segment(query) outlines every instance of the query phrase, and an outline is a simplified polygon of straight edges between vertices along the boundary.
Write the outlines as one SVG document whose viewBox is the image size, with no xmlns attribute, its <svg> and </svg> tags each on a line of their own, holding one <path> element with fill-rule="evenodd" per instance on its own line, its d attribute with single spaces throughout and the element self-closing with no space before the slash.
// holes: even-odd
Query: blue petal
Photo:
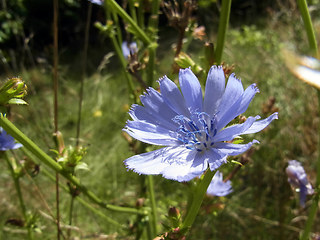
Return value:
<svg viewBox="0 0 320 240">
<path fill-rule="evenodd" d="M 211 117 L 212 116 L 217 113 L 218 105 L 219 107 L 225 88 L 225 79 L 224 72 L 222 66 L 212 66 L 210 70 L 209 71 L 206 83 L 205 91 L 204 104 L 204 112 L 208 113 Z"/>
<path fill-rule="evenodd" d="M 270 124 L 274 119 L 278 119 L 278 112 L 274 113 L 267 118 L 256 122 L 252 124 L 252 126 L 248 129 L 241 134 L 249 134 L 258 132 L 262 130 Z"/>
<path fill-rule="evenodd" d="M 126 132 L 131 136 L 136 139 L 149 144 L 159 145 L 170 146 L 175 146 L 180 144 L 180 141 L 177 140 L 175 136 L 176 132 L 171 131 L 167 129 L 150 123 L 139 121 L 128 121 L 127 124 L 123 130 L 124 131 Z"/>
<path fill-rule="evenodd" d="M 233 190 L 232 191 L 231 181 L 229 180 L 225 182 L 223 180 L 223 174 L 218 171 L 217 171 L 214 176 L 207 190 L 207 194 L 209 195 L 218 196 L 225 196 L 232 192 Z"/>
<path fill-rule="evenodd" d="M 203 102 L 202 91 L 201 86 L 197 78 L 189 68 L 185 69 L 181 69 L 179 73 L 179 79 L 180 87 L 184 97 L 187 106 L 190 112 L 202 112 L 202 100 Z"/>
<path fill-rule="evenodd" d="M 177 113 L 177 115 L 183 115 L 189 117 L 190 113 L 187 108 L 186 105 L 185 101 L 180 91 L 174 82 L 173 82 L 165 76 L 161 79 L 159 81 L 160 86 L 160 90 L 164 100 L 169 107 Z"/>
<path fill-rule="evenodd" d="M 246 111 L 249 105 L 256 93 L 260 92 L 259 91 L 255 84 L 252 84 L 245 90 L 240 98 L 230 107 L 224 111 L 218 112 L 217 116 L 218 120 L 218 122 L 217 127 L 218 131 L 224 127 L 232 120 L 240 114 Z"/>
<path fill-rule="evenodd" d="M 151 110 L 147 109 L 146 108 L 136 104 L 133 104 L 129 113 L 132 119 L 136 121 L 143 121 L 156 125 L 158 125 L 165 128 L 174 131 L 179 127 L 169 118 L 169 119 L 164 117 L 165 113 L 162 114 L 161 112 L 157 113 Z"/>
<path fill-rule="evenodd" d="M 218 111 L 220 115 L 224 115 L 226 111 L 232 107 L 238 100 L 242 95 L 244 91 L 243 86 L 240 79 L 237 79 L 234 74 L 231 74 L 228 79 L 227 85 L 224 93 L 222 97 L 221 102 L 218 108 Z"/>
<path fill-rule="evenodd" d="M 240 124 L 233 125 L 222 130 L 218 133 L 217 134 L 213 139 L 214 142 L 228 141 L 232 140 L 236 137 L 242 134 L 251 127 L 256 120 L 260 118 L 261 117 L 257 116 L 255 117 L 248 117 L 248 118 L 244 123 Z"/>
<path fill-rule="evenodd" d="M 161 174 L 168 179 L 180 181 L 188 181 L 202 174 L 203 170 L 201 165 L 193 165 L 193 161 L 195 158 L 195 152 L 187 149 L 184 147 L 167 147 L 161 149 L 146 153 L 136 155 L 125 160 L 125 164 L 127 168 L 132 170 L 140 174 L 148 174 L 152 175 Z"/>
<path fill-rule="evenodd" d="M 210 170 L 213 171 L 219 168 L 222 164 L 226 163 L 227 155 L 222 153 L 217 149 L 213 148 L 211 148 L 204 152 L 205 153 L 206 161 L 208 162 Z M 202 152 L 198 153 L 200 155 L 201 153 Z"/>
<path fill-rule="evenodd" d="M 148 90 L 147 88 L 147 94 L 140 96 L 140 99 L 142 103 L 146 109 L 149 113 L 155 116 L 157 116 L 168 121 L 171 121 L 177 114 L 176 112 L 172 110 L 164 100 L 162 95 L 154 89 L 153 88 L 149 88 Z"/>
<path fill-rule="evenodd" d="M 256 140 L 253 140 L 252 142 L 245 144 L 236 144 L 221 142 L 214 144 L 214 147 L 218 149 L 222 154 L 230 155 L 231 156 L 235 156 L 241 154 L 246 151 L 255 143 L 260 143 Z"/>
</svg>

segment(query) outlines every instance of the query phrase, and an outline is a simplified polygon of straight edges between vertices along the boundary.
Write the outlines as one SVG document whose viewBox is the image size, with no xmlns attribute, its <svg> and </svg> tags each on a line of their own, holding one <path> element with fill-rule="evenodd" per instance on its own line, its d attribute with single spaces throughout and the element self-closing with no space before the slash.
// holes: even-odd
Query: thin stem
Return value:
<svg viewBox="0 0 320 240">
<path fill-rule="evenodd" d="M 122 34 L 120 26 L 119 21 L 118 15 L 114 12 L 112 12 L 112 13 L 114 24 L 116 27 L 116 33 L 118 41 L 118 44 L 121 45 L 123 41 L 122 38 Z"/>
<path fill-rule="evenodd" d="M 314 57 L 318 57 L 318 51 L 317 42 L 314 30 L 311 19 L 308 9 L 307 1 L 305 0 L 297 0 L 298 7 L 300 11 L 304 24 L 305 29 L 307 34 L 309 44 L 311 52 Z"/>
<path fill-rule="evenodd" d="M 54 125 L 55 133 L 59 132 L 58 131 L 58 0 L 53 0 L 53 7 L 54 15 L 53 24 L 53 28 L 54 34 L 53 32 L 54 40 L 54 51 L 53 49 L 54 55 L 53 73 L 54 91 Z M 59 197 L 60 199 L 59 192 L 59 175 L 60 174 L 56 173 L 56 207 L 57 229 L 57 239 L 60 240 L 60 210 Z"/>
<path fill-rule="evenodd" d="M 145 33 L 130 16 L 118 5 L 116 1 L 112 0 L 107 0 L 108 4 L 120 15 L 122 19 L 128 23 L 132 29 L 132 32 L 138 37 L 147 45 L 153 44 L 152 43 L 152 42 Z"/>
<path fill-rule="evenodd" d="M 232 0 L 223 0 L 222 3 L 221 15 L 220 15 L 218 32 L 217 43 L 215 53 L 215 60 L 216 64 L 220 64 L 221 62 L 224 45 L 226 33 L 228 26 L 230 13 L 231 5 Z"/>
<path fill-rule="evenodd" d="M 90 23 L 92 12 L 92 4 L 93 3 L 89 2 L 86 25 L 85 30 L 85 37 L 83 53 L 82 72 L 81 82 L 79 94 L 79 98 L 78 117 L 77 125 L 76 140 L 76 146 L 79 146 L 80 131 L 81 125 L 81 116 L 83 100 L 84 84 L 84 79 L 86 78 L 87 72 L 86 73 L 87 65 L 87 61 L 88 47 L 89 37 Z"/>
<path fill-rule="evenodd" d="M 149 50 L 149 59 L 147 73 L 147 84 L 148 86 L 152 86 L 155 79 L 154 78 L 155 61 L 156 59 L 156 49 L 152 47 L 150 47 Z"/>
<path fill-rule="evenodd" d="M 0 126 L 10 135 L 23 145 L 27 149 L 33 154 L 43 163 L 61 175 L 75 186 L 94 203 L 105 209 L 119 212 L 146 215 L 147 213 L 144 209 L 138 210 L 134 208 L 126 207 L 121 207 L 109 204 L 108 204 L 103 201 L 92 192 L 85 187 L 85 186 L 80 183 L 80 180 L 63 169 L 61 165 L 59 164 L 49 156 L 42 150 L 32 141 L 18 129 L 4 116 L 0 116 Z"/>
<path fill-rule="evenodd" d="M 318 155 L 317 166 L 316 191 L 316 195 L 314 196 L 312 204 L 309 211 L 309 214 L 304 230 L 300 239 L 305 240 L 309 239 L 309 237 L 315 218 L 318 208 L 319 197 L 320 191 L 319 193 L 320 187 L 319 189 L 320 181 L 320 122 L 318 128 L 319 133 L 318 140 Z M 308 6 L 306 0 L 297 0 L 298 5 L 304 24 L 304 25 L 308 38 L 310 49 L 314 57 L 319 57 L 319 55 L 317 47 L 317 42 L 309 11 L 308 10 Z M 318 110 L 320 114 L 320 91 L 318 90 L 317 89 L 318 101 Z"/>
<path fill-rule="evenodd" d="M 150 27 L 152 31 L 156 30 L 158 25 L 159 14 L 160 2 L 162 1 L 158 0 L 153 0 L 152 3 L 151 15 L 149 25 L 149 29 Z"/>
<path fill-rule="evenodd" d="M 24 201 L 22 194 L 19 180 L 19 176 L 16 173 L 8 156 L 6 152 L 2 152 L 1 155 L 4 156 L 5 159 L 8 165 L 12 178 L 14 181 L 15 188 L 18 196 L 19 202 L 24 219 L 24 220 L 27 225 L 28 239 L 31 240 L 33 239 L 33 235 L 31 229 L 31 228 L 29 225 L 27 213 Z"/>
<path fill-rule="evenodd" d="M 153 231 L 152 236 L 156 236 L 154 235 L 157 234 L 157 210 L 155 197 L 154 188 L 153 176 L 152 175 L 148 175 L 147 181 L 148 185 L 149 197 L 151 204 L 151 219 L 152 229 Z"/>
<path fill-rule="evenodd" d="M 208 169 L 196 187 L 195 191 L 194 192 L 191 205 L 188 211 L 183 223 L 182 224 L 181 230 L 183 233 L 187 233 L 191 227 L 198 213 L 204 197 L 206 193 L 208 187 L 215 173 L 215 171 L 210 171 L 210 169 Z"/>
</svg>

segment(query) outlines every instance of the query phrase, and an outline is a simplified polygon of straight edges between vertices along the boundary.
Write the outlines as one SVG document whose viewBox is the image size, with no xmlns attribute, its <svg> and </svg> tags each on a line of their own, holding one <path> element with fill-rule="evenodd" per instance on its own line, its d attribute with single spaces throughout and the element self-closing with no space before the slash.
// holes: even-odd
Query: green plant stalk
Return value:
<svg viewBox="0 0 320 240">
<path fill-rule="evenodd" d="M 158 11 L 159 13 L 160 3 L 161 1 L 158 0 L 154 0 L 152 1 L 151 16 L 149 24 L 149 28 L 151 28 L 153 30 L 157 29 L 158 22 L 159 16 Z"/>
<path fill-rule="evenodd" d="M 130 12 L 134 22 L 138 23 L 137 18 L 136 10 L 134 5 L 134 1 L 130 1 L 128 2 L 129 6 Z"/>
<path fill-rule="evenodd" d="M 153 176 L 149 174 L 147 179 L 148 185 L 149 197 L 151 205 L 151 213 L 150 211 L 151 217 L 151 221 L 153 233 L 152 236 L 155 236 L 157 233 L 157 209 L 155 195 L 154 191 L 154 187 Z"/>
<path fill-rule="evenodd" d="M 308 9 L 307 1 L 305 0 L 297 0 L 297 4 L 301 14 L 304 24 L 305 29 L 307 34 L 309 44 L 312 55 L 314 55 L 314 57 L 319 57 L 317 42 L 314 30 L 311 19 Z"/>
<path fill-rule="evenodd" d="M 118 42 L 121 47 L 122 42 L 123 42 L 121 29 L 120 27 L 118 15 L 114 12 L 112 12 L 113 22 L 114 20 L 114 25 L 116 26 L 116 30 Z"/>
<path fill-rule="evenodd" d="M 31 240 L 33 239 L 33 234 L 28 222 L 28 218 L 26 209 L 23 197 L 21 191 L 20 183 L 19 181 L 19 177 L 15 172 L 12 165 L 6 152 L 2 152 L 3 154 L 0 153 L 2 155 L 3 155 L 8 165 L 12 178 L 14 181 L 14 183 L 16 190 L 18 196 L 19 202 L 24 219 L 27 224 L 28 239 Z"/>
<path fill-rule="evenodd" d="M 317 173 L 316 182 L 316 194 L 313 199 L 312 204 L 309 211 L 309 215 L 303 232 L 300 239 L 305 240 L 309 239 L 309 237 L 315 218 L 318 209 L 318 205 L 320 192 L 320 122 L 318 128 L 319 133 L 318 148 Z M 300 11 L 304 24 L 308 39 L 311 52 L 314 57 L 319 57 L 318 49 L 317 46 L 317 42 L 314 30 L 311 19 L 310 14 L 308 10 L 308 6 L 306 0 L 297 0 L 298 7 Z M 318 110 L 320 114 L 320 91 L 318 90 L 317 89 L 318 101 Z"/>
<path fill-rule="evenodd" d="M 134 34 L 135 35 L 139 38 L 147 45 L 151 45 L 152 43 L 152 42 L 144 32 L 137 24 L 126 12 L 126 11 L 119 6 L 115 0 L 107 0 L 108 4 L 112 7 L 112 9 L 116 11 L 121 18 L 130 25 Z"/>
<path fill-rule="evenodd" d="M 210 171 L 210 169 L 208 169 L 196 187 L 192 198 L 192 202 L 185 218 L 182 224 L 181 228 L 181 232 L 184 233 L 184 234 L 188 232 L 192 225 L 199 211 L 204 197 L 206 193 L 208 187 L 216 171 Z"/>
<path fill-rule="evenodd" d="M 230 14 L 231 4 L 232 0 L 223 0 L 222 3 L 221 16 L 220 14 L 219 25 L 218 30 L 217 43 L 215 51 L 215 60 L 216 64 L 221 64 L 222 56 L 224 45 L 226 33 L 228 26 Z"/>
<path fill-rule="evenodd" d="M 127 65 L 127 63 L 122 53 L 120 46 L 119 46 L 115 37 L 116 36 L 111 35 L 110 37 L 113 44 L 113 46 L 115 50 L 116 54 L 118 57 L 124 70 L 124 72 L 126 79 L 128 85 L 129 91 L 134 97 L 135 100 L 137 98 L 136 94 L 134 90 L 134 85 L 131 77 L 126 69 Z"/>
<path fill-rule="evenodd" d="M 84 89 L 84 81 L 87 75 L 87 65 L 88 45 L 89 41 L 90 23 L 92 12 L 92 4 L 90 1 L 88 6 L 86 24 L 85 28 L 84 41 L 82 68 L 82 73 L 80 85 L 79 95 L 78 110 L 78 114 L 76 132 L 76 147 L 80 146 L 79 145 L 80 133 L 81 126 L 82 110 L 83 101 Z M 73 216 L 74 202 L 74 197 L 71 193 L 71 197 L 69 211 L 69 225 L 72 225 Z M 70 228 L 67 232 L 68 238 L 70 238 L 71 232 Z"/>
<path fill-rule="evenodd" d="M 33 154 L 43 163 L 61 175 L 66 179 L 76 186 L 81 192 L 81 193 L 85 195 L 94 203 L 105 209 L 119 212 L 145 215 L 148 214 L 145 209 L 139 210 L 133 208 L 127 207 L 123 207 L 107 204 L 104 202 L 92 192 L 85 187 L 85 186 L 81 184 L 79 179 L 64 170 L 60 164 L 59 164 L 53 159 L 49 156 L 43 151 L 32 141 L 18 129 L 5 117 L 1 115 L 0 120 L 0 126 L 10 135 L 23 145 L 27 149 Z"/>
<path fill-rule="evenodd" d="M 138 18 L 138 25 L 143 29 L 145 28 L 144 19 L 144 12 L 143 10 L 144 8 L 142 0 L 140 3 L 139 1 L 139 6 L 137 10 Z"/>
<path fill-rule="evenodd" d="M 154 80 L 154 71 L 155 67 L 156 53 L 156 49 L 152 47 L 150 47 L 149 50 L 149 59 L 147 71 L 147 85 L 152 87 Z"/>
</svg>

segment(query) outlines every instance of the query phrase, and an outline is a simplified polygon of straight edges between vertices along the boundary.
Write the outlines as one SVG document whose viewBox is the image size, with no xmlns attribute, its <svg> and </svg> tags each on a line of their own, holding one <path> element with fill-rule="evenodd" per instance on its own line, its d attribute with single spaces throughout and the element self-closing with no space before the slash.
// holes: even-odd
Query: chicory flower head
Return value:
<svg viewBox="0 0 320 240">
<path fill-rule="evenodd" d="M 295 190 L 299 192 L 300 206 L 303 207 L 305 206 L 306 196 L 308 193 L 309 195 L 314 193 L 314 191 L 312 187 L 307 178 L 306 172 L 300 162 L 299 162 L 295 160 L 290 160 L 289 163 L 288 167 L 286 168 L 286 172 L 288 176 L 288 181 Z"/>
<path fill-rule="evenodd" d="M 105 0 L 89 0 L 91 3 L 99 5 L 103 5 L 104 1 Z"/>
<path fill-rule="evenodd" d="M 18 143 L 16 143 L 13 137 L 7 134 L 5 130 L 3 130 L 0 126 L 0 151 L 5 151 L 13 149 L 16 149 L 22 147 L 22 144 Z"/>
<path fill-rule="evenodd" d="M 128 59 L 129 56 L 134 54 L 139 51 L 138 50 L 136 42 L 133 42 L 129 44 L 125 41 L 124 41 L 121 46 L 122 47 L 122 51 L 125 58 Z"/>
<path fill-rule="evenodd" d="M 229 180 L 225 182 L 223 180 L 223 174 L 218 171 L 217 171 L 214 176 L 207 190 L 207 194 L 209 195 L 216 196 L 221 196 L 219 197 L 225 196 L 232 192 L 233 190 L 232 191 L 231 181 Z"/>
<path fill-rule="evenodd" d="M 128 122 L 123 130 L 136 139 L 149 144 L 166 146 L 154 151 L 133 156 L 125 160 L 125 165 L 139 174 L 162 174 L 164 178 L 180 181 L 188 181 L 201 175 L 209 167 L 212 172 L 226 162 L 228 156 L 233 156 L 243 153 L 258 141 L 254 140 L 246 144 L 232 144 L 232 140 L 240 135 L 259 132 L 271 123 L 271 121 L 278 118 L 277 112 L 265 119 L 257 121 L 260 117 L 248 117 L 244 123 L 226 127 L 227 124 L 240 114 L 244 113 L 258 90 L 255 84 L 251 84 L 245 91 L 240 80 L 231 74 L 225 87 L 225 73 L 221 66 L 213 66 L 208 73 L 205 92 L 203 98 L 201 86 L 197 78 L 189 68 L 181 70 L 179 74 L 180 91 L 176 84 L 165 76 L 159 80 L 161 94 L 153 88 L 148 88 L 146 94 L 141 97 L 142 106 L 133 104 L 129 113 L 133 120 Z"/>
</svg>

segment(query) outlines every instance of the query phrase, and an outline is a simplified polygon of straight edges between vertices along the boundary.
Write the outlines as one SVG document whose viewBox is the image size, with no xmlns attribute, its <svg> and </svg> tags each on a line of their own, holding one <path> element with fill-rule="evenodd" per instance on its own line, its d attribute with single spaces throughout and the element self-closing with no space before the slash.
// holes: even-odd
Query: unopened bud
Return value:
<svg viewBox="0 0 320 240">
<path fill-rule="evenodd" d="M 20 99 L 24 97 L 27 93 L 27 87 L 25 83 L 23 82 L 21 78 L 10 78 L 0 89 L 0 105 L 11 104 L 26 104 L 26 102 Z"/>
</svg>

